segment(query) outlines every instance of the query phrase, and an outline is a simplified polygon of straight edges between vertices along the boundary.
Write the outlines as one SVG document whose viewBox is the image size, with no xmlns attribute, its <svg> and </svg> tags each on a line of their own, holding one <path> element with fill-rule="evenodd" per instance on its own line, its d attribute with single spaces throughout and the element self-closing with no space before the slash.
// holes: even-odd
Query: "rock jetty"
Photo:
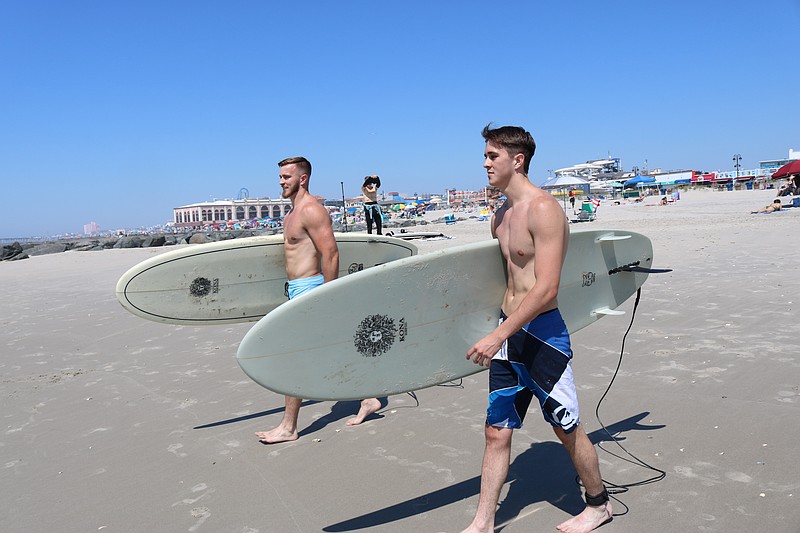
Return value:
<svg viewBox="0 0 800 533">
<path fill-rule="evenodd" d="M 264 235 L 272 235 L 282 233 L 282 228 L 273 229 L 262 229 L 226 231 L 194 231 L 181 234 L 174 233 L 156 234 L 127 235 L 116 237 L 66 239 L 33 243 L 14 243 L 0 247 L 0 261 L 13 261 L 25 259 L 33 256 L 73 251 L 100 251 L 108 249 L 161 247 L 182 244 L 201 244 L 232 239 Z M 388 221 L 383 225 L 386 229 L 425 225 L 429 222 L 421 218 L 398 221 Z M 350 232 L 361 232 L 366 231 L 365 223 L 348 224 L 346 229 Z M 345 227 L 340 222 L 334 222 L 333 226 L 334 232 L 345 232 Z"/>
</svg>

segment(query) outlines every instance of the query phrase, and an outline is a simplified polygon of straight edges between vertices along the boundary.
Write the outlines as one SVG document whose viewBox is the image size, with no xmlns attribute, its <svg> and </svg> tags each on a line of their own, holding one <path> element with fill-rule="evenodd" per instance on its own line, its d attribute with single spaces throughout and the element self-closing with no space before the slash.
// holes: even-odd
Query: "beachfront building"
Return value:
<svg viewBox="0 0 800 533">
<path fill-rule="evenodd" d="M 622 179 L 624 176 L 619 158 L 609 158 L 598 160 L 589 160 L 584 163 L 574 165 L 558 169 L 554 171 L 556 177 L 563 176 L 576 176 L 589 181 L 613 181 Z"/>
<path fill-rule="evenodd" d="M 244 198 L 235 200 L 217 200 L 192 204 L 173 208 L 173 223 L 175 227 L 186 228 L 197 228 L 207 226 L 213 227 L 266 219 L 279 219 L 287 213 L 291 207 L 291 200 L 282 198 Z"/>
<path fill-rule="evenodd" d="M 788 158 L 784 159 L 780 159 L 760 161 L 759 168 L 766 171 L 771 170 L 773 173 L 782 166 L 787 164 L 792 161 L 796 160 L 800 160 L 800 150 L 789 149 Z"/>
<path fill-rule="evenodd" d="M 500 190 L 495 187 L 487 186 L 478 190 L 466 190 L 450 189 L 446 190 L 445 199 L 445 205 L 448 207 L 463 207 L 475 205 L 486 205 L 498 199 L 501 195 Z"/>
</svg>

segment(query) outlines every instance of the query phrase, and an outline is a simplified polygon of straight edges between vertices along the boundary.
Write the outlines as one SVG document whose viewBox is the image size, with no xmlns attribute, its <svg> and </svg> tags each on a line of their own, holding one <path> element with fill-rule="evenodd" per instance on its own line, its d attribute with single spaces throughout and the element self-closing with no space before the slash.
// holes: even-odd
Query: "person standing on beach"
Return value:
<svg viewBox="0 0 800 533">
<path fill-rule="evenodd" d="M 310 162 L 305 157 L 293 157 L 279 161 L 281 196 L 291 200 L 292 207 L 284 219 L 284 251 L 288 284 L 288 296 L 292 299 L 338 277 L 339 263 L 338 247 L 332 229 L 331 220 L 327 211 L 308 190 L 311 168 Z M 267 444 L 296 440 L 298 436 L 297 425 L 302 399 L 286 396 L 284 416 L 280 424 L 271 430 L 255 433 L 260 441 Z M 362 400 L 359 411 L 355 417 L 347 421 L 347 425 L 358 425 L 380 408 L 381 402 L 375 398 Z"/>
<path fill-rule="evenodd" d="M 530 161 L 535 151 L 535 143 L 530 133 L 519 127 L 492 128 L 490 123 L 482 132 L 485 142 L 484 167 L 487 171 L 489 184 L 500 189 L 508 198 L 492 217 L 492 236 L 499 240 L 500 249 L 507 263 L 507 286 L 498 327 L 475 344 L 466 355 L 476 364 L 489 366 L 489 403 L 485 428 L 485 443 L 478 508 L 472 523 L 462 533 L 482 533 L 494 531 L 494 521 L 500 493 L 508 473 L 513 430 L 520 427 L 533 396 L 538 399 L 543 415 L 567 450 L 585 489 L 587 506 L 581 513 L 557 526 L 558 531 L 572 533 L 592 531 L 612 518 L 612 508 L 600 474 L 598 458 L 594 447 L 580 424 L 576 390 L 573 380 L 569 334 L 558 309 L 557 296 L 562 266 L 567 249 L 569 235 L 568 222 L 553 196 L 531 183 L 527 176 Z"/>
<path fill-rule="evenodd" d="M 372 231 L 373 221 L 375 224 L 378 236 L 382 234 L 382 215 L 380 206 L 378 202 L 377 192 L 381 185 L 380 178 L 376 176 L 366 176 L 361 188 L 364 199 L 364 211 L 367 227 L 367 233 L 371 235 Z"/>
</svg>

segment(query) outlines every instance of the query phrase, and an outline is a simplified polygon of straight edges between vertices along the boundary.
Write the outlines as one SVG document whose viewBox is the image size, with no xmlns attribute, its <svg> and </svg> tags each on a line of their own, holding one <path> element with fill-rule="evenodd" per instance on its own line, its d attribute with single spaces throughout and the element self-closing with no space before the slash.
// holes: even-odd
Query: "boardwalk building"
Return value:
<svg viewBox="0 0 800 533">
<path fill-rule="evenodd" d="M 285 215 L 291 209 L 291 200 L 282 198 L 245 198 L 236 200 L 217 200 L 210 202 L 197 203 L 173 208 L 173 222 L 176 227 L 195 228 L 241 222 L 257 219 L 278 219 Z"/>
</svg>

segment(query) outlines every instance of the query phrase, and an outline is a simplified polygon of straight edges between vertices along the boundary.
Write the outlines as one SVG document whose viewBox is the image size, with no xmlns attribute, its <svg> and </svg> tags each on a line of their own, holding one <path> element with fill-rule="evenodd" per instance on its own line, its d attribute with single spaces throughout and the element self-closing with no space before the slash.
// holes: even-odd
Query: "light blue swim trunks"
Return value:
<svg viewBox="0 0 800 533">
<path fill-rule="evenodd" d="M 287 294 L 290 300 L 295 298 L 320 286 L 324 283 L 324 276 L 320 273 L 319 275 L 291 280 L 288 281 L 287 286 Z"/>
</svg>

